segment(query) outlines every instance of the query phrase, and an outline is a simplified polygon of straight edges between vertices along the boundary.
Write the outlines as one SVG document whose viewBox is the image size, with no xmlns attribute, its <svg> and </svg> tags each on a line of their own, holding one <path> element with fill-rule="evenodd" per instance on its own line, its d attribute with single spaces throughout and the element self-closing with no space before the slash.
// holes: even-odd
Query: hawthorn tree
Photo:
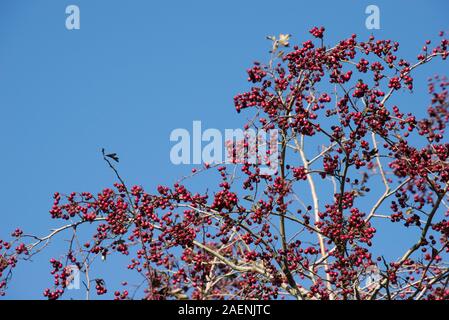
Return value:
<svg viewBox="0 0 449 320">
<path fill-rule="evenodd" d="M 449 299 L 448 235 L 449 144 L 444 134 L 449 118 L 448 80 L 435 75 L 428 83 L 430 102 L 426 115 L 418 116 L 404 110 L 399 97 L 413 91 L 415 69 L 436 59 L 447 60 L 449 42 L 442 31 L 437 45 L 428 40 L 414 63 L 398 57 L 399 43 L 388 40 L 377 40 L 372 36 L 366 41 L 359 41 L 355 34 L 333 46 L 324 45 L 324 28 L 315 27 L 310 32 L 313 38 L 297 46 L 289 47 L 289 35 L 268 38 L 272 41 L 269 63 L 256 62 L 247 72 L 252 88 L 234 97 L 237 112 L 250 112 L 253 117 L 245 128 L 277 129 L 280 134 L 278 168 L 273 175 L 261 175 L 259 166 L 244 160 L 229 164 L 206 164 L 191 176 L 208 174 L 218 179 L 215 192 L 196 193 L 180 182 L 170 186 L 159 186 L 156 193 L 148 193 L 140 186 L 127 186 L 116 169 L 113 156 L 102 155 L 116 175 L 117 184 L 96 194 L 86 192 L 64 195 L 55 192 L 51 218 L 67 222 L 44 237 L 30 236 L 17 229 L 11 241 L 0 240 L 0 291 L 4 295 L 16 264 L 42 250 L 55 235 L 66 232 L 70 237 L 68 252 L 50 261 L 55 283 L 42 294 L 49 299 L 58 299 L 64 294 L 71 275 L 70 265 L 76 265 L 85 276 L 84 284 L 88 296 L 94 289 L 99 296 L 108 292 L 117 299 L 132 299 L 132 293 L 123 288 L 106 288 L 105 280 L 88 278 L 95 257 L 115 254 L 129 256 L 129 267 L 143 276 L 144 299 L 367 299 Z M 391 243 L 395 257 L 387 253 L 381 239 L 392 230 L 389 238 L 402 237 L 411 241 L 406 247 Z M 90 225 L 96 226 L 90 240 L 79 242 L 77 230 Z"/>
</svg>

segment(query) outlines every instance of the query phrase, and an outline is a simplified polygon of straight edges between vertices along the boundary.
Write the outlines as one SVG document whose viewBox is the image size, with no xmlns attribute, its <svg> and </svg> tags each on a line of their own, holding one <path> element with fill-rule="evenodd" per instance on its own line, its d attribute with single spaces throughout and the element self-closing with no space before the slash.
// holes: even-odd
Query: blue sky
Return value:
<svg viewBox="0 0 449 320">
<path fill-rule="evenodd" d="M 100 149 L 104 147 L 121 155 L 120 171 L 129 183 L 141 184 L 150 189 L 160 183 L 169 183 L 190 171 L 189 167 L 172 165 L 169 160 L 170 143 L 169 134 L 175 128 L 191 128 L 193 120 L 201 120 L 204 127 L 237 128 L 245 121 L 245 116 L 237 115 L 233 106 L 233 96 L 247 88 L 245 69 L 255 60 L 266 60 L 269 47 L 266 34 L 293 33 L 292 43 L 309 39 L 308 30 L 315 25 L 327 27 L 327 42 L 332 43 L 355 32 L 363 39 L 371 34 L 400 41 L 402 54 L 413 59 L 426 38 L 434 38 L 439 30 L 449 30 L 449 2 L 443 0 L 422 2 L 406 1 L 233 1 L 55 0 L 1 0 L 0 5 L 0 215 L 1 219 L 0 238 L 7 236 L 17 225 L 30 233 L 45 234 L 54 224 L 48 213 L 54 192 L 98 191 L 114 182 L 114 177 L 101 158 Z M 35 258 L 35 263 L 19 265 L 8 298 L 42 298 L 41 292 L 51 283 L 48 260 L 51 255 L 62 251 L 62 246 L 54 242 L 47 252 Z M 69 31 L 65 27 L 65 7 L 71 4 L 78 5 L 81 11 L 81 29 Z M 381 12 L 381 30 L 365 29 L 365 7 L 370 4 L 379 5 Z M 449 74 L 449 67 L 440 65 L 423 69 L 420 83 L 435 72 Z M 426 95 L 421 94 L 405 100 L 423 109 L 427 100 Z M 114 279 L 114 269 L 100 268 Z M 79 293 L 70 293 L 74 298 Z"/>
</svg>

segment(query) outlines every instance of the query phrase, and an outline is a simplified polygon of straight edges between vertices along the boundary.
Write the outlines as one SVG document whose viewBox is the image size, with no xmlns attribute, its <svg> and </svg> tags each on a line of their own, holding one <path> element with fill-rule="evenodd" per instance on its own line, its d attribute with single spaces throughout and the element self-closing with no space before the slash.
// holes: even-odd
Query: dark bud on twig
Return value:
<svg viewBox="0 0 449 320">
<path fill-rule="evenodd" d="M 118 162 L 119 162 L 119 159 L 116 153 L 110 153 L 112 154 L 107 154 L 106 157 L 110 158 L 115 161 Z"/>
<path fill-rule="evenodd" d="M 106 149 L 102 148 L 102 153 L 104 157 L 107 157 L 113 160 L 118 163 L 119 162 L 119 158 L 117 154 L 115 153 L 113 153 L 105 154 L 105 150 Z"/>
</svg>

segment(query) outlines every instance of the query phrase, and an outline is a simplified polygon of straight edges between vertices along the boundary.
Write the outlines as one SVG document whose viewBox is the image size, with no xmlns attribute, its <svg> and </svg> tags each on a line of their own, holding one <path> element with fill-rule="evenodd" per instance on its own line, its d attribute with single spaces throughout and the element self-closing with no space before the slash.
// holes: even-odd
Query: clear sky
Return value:
<svg viewBox="0 0 449 320">
<path fill-rule="evenodd" d="M 170 143 L 169 134 L 175 128 L 191 128 L 193 120 L 201 120 L 204 127 L 223 128 L 238 128 L 246 119 L 234 112 L 233 96 L 247 88 L 245 69 L 255 60 L 267 60 L 269 44 L 264 36 L 282 33 L 293 33 L 292 42 L 300 43 L 309 36 L 307 31 L 316 25 L 326 27 L 327 43 L 332 43 L 355 32 L 363 39 L 371 34 L 400 41 L 402 54 L 406 57 L 415 57 L 426 38 L 434 38 L 440 30 L 449 30 L 449 1 L 300 1 L 228 0 L 224 1 L 70 0 L 0 0 L 0 7 L 0 238 L 5 237 L 18 225 L 29 233 L 44 234 L 56 224 L 48 215 L 54 192 L 89 191 L 96 192 L 114 183 L 114 177 L 100 157 L 101 146 L 120 155 L 120 171 L 129 183 L 142 185 L 150 189 L 160 183 L 169 183 L 190 171 L 189 167 L 172 165 L 169 160 Z M 42 290 L 51 284 L 49 257 L 64 248 L 54 242 L 47 252 L 34 258 L 34 263 L 18 265 L 8 298 L 42 298 Z M 81 13 L 81 29 L 69 31 L 65 27 L 65 8 L 72 4 L 79 6 Z M 371 3 L 380 7 L 381 30 L 365 29 L 365 9 Z M 426 77 L 436 72 L 449 74 L 449 68 L 440 66 L 423 68 L 421 86 Z M 425 109 L 426 95 L 419 95 L 405 101 Z M 113 281 L 121 281 L 114 274 L 116 268 L 99 266 Z M 80 297 L 79 293 L 71 291 L 67 297 Z"/>
</svg>

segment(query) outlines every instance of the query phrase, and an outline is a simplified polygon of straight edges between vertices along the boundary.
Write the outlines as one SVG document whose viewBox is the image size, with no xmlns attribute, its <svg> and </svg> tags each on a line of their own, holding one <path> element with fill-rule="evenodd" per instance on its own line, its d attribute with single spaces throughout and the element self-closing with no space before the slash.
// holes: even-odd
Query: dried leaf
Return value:
<svg viewBox="0 0 449 320">
<path fill-rule="evenodd" d="M 8 262 L 4 257 L 0 255 L 0 271 L 4 270 L 8 266 Z"/>
<path fill-rule="evenodd" d="M 278 39 L 279 44 L 286 47 L 289 46 L 289 39 L 291 35 L 289 34 L 280 34 L 279 37 L 279 41 Z"/>
</svg>

